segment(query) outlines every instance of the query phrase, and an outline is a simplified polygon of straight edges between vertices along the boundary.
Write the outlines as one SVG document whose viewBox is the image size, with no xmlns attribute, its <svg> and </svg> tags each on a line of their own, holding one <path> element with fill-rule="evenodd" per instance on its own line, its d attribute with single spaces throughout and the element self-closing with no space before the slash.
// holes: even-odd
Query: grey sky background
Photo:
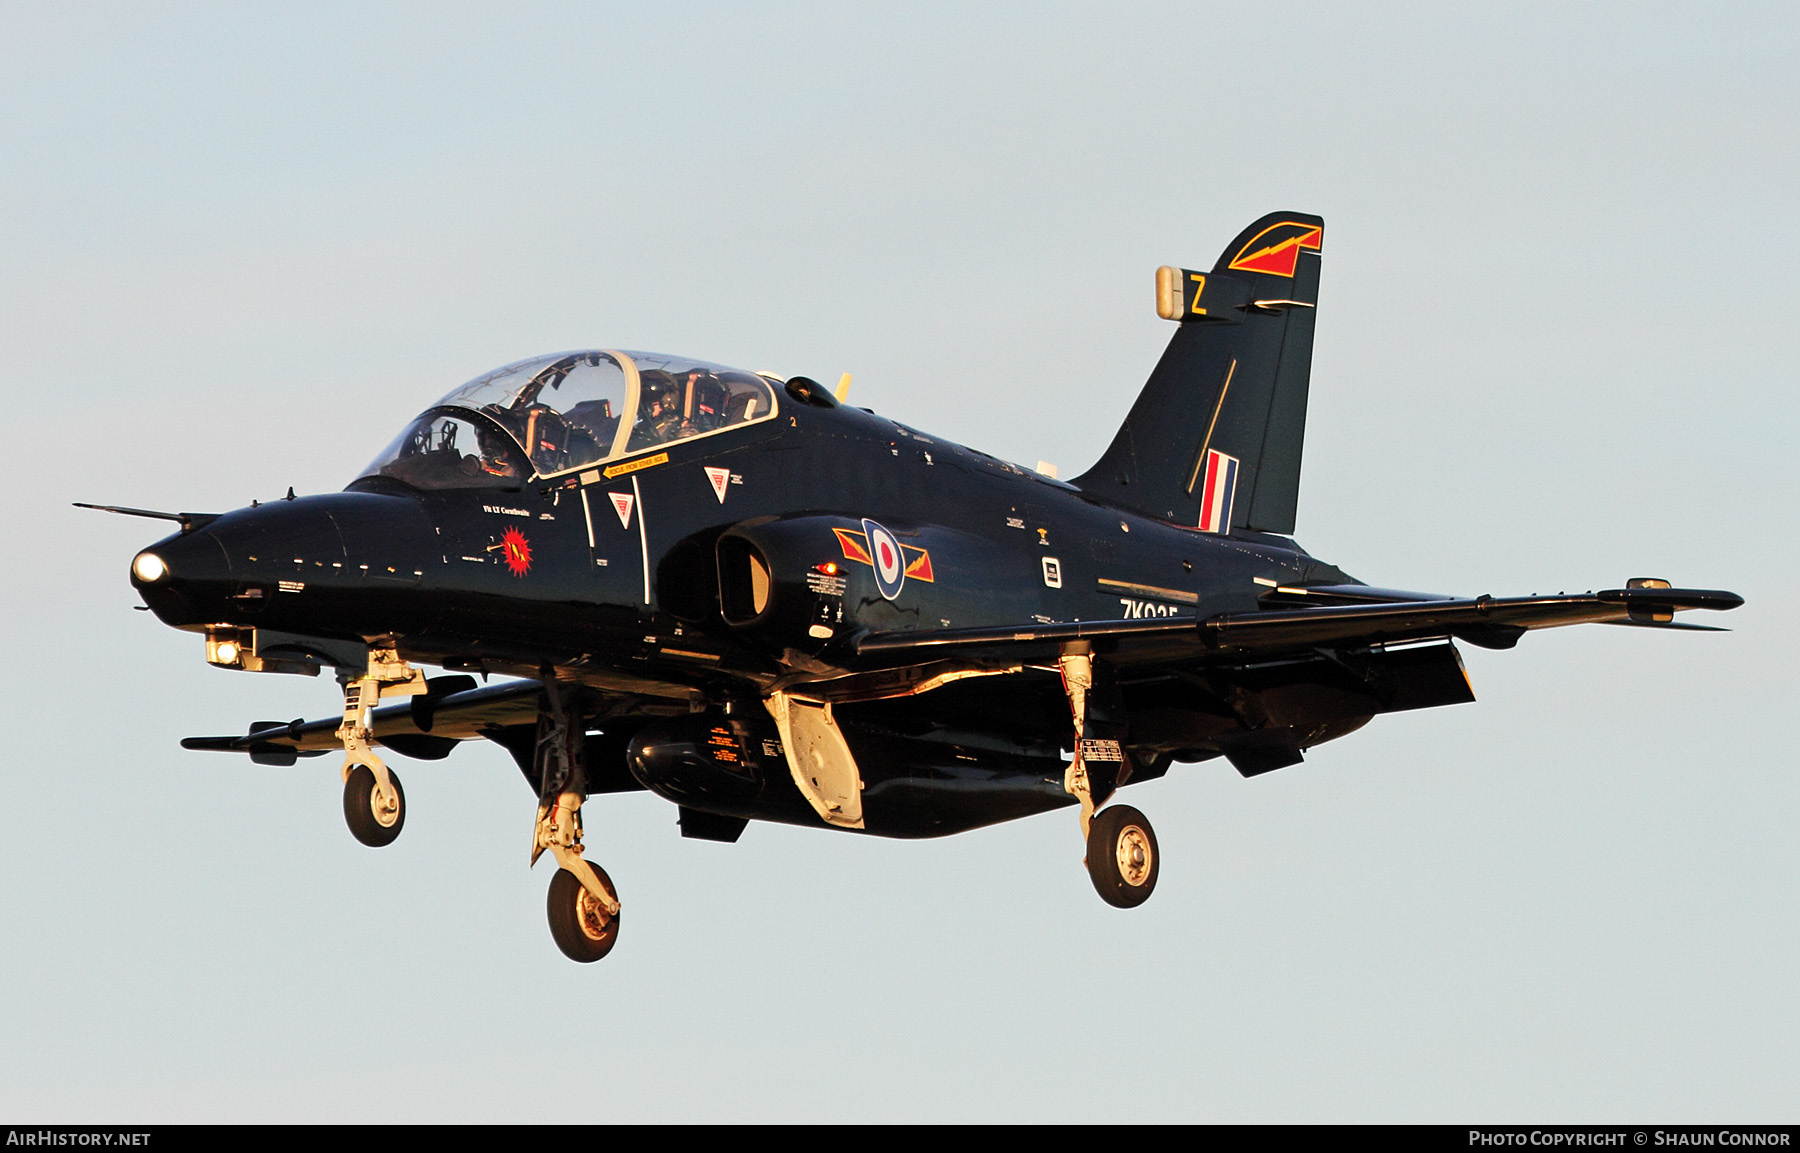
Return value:
<svg viewBox="0 0 1800 1153">
<path fill-rule="evenodd" d="M 1794 672 L 1795 470 L 1797 23 L 1790 6 L 660 6 L 4 6 L 0 13 L 0 370 L 12 483 L 4 690 L 11 751 L 0 785 L 0 1120 L 1794 1120 L 1800 1093 Z M 1328 221 L 1298 540 L 1371 583 L 1471 594 L 1605 587 L 1642 574 L 1745 594 L 1724 635 L 1587 627 L 1532 635 L 1511 653 L 1465 652 L 1479 703 L 1381 720 L 1291 769 L 1246 782 L 1220 762 L 1182 768 L 1125 796 L 1155 820 L 1165 859 L 1156 898 L 1126 914 L 1092 894 L 1067 812 L 926 844 L 754 825 L 735 847 L 680 840 L 672 806 L 643 794 L 592 803 L 588 842 L 626 901 L 620 948 L 596 967 L 566 963 L 543 925 L 548 866 L 526 870 L 532 798 L 498 748 L 407 763 L 408 830 L 389 850 L 365 850 L 343 829 L 334 762 L 278 770 L 178 749 L 179 737 L 337 708 L 331 682 L 210 670 L 197 640 L 134 611 L 125 567 L 156 526 L 69 509 L 71 499 L 207 511 L 345 484 L 418 408 L 483 369 L 546 350 L 617 345 L 854 383 L 854 402 L 1003 457 L 1080 472 L 1102 451 L 1172 331 L 1151 308 L 1156 265 L 1206 266 L 1251 218 L 1284 207 Z"/>
</svg>

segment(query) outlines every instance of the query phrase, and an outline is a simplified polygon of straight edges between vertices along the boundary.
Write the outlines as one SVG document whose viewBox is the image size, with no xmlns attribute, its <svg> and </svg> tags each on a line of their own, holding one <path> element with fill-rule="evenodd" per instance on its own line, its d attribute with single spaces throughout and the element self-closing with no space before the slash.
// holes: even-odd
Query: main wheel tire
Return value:
<svg viewBox="0 0 1800 1153">
<path fill-rule="evenodd" d="M 547 914 L 552 935 L 560 950 L 572 960 L 583 963 L 598 961 L 610 952 L 617 939 L 620 918 L 618 914 L 608 915 L 604 908 L 573 873 L 559 868 L 551 880 L 547 900 Z M 607 889 L 616 894 L 617 890 L 604 870 L 589 862 Z"/>
<path fill-rule="evenodd" d="M 377 799 L 375 774 L 365 765 L 357 765 L 351 772 L 344 789 L 344 815 L 352 835 L 362 844 L 372 847 L 381 847 L 391 844 L 401 833 L 405 818 L 405 798 L 399 777 L 390 770 L 389 777 L 396 795 L 397 806 L 390 810 L 381 808 Z"/>
<path fill-rule="evenodd" d="M 1155 886 L 1159 871 L 1160 857 L 1153 829 L 1143 814 L 1131 806 L 1115 805 L 1097 814 L 1092 820 L 1088 838 L 1087 867 L 1096 891 L 1108 904 L 1121 908 L 1136 907 L 1148 899 Z"/>
</svg>

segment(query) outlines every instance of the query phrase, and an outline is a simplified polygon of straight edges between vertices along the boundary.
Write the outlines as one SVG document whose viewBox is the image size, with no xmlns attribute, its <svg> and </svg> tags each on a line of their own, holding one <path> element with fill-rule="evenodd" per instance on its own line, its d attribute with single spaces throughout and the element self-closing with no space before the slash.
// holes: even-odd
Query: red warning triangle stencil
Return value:
<svg viewBox="0 0 1800 1153">
<path fill-rule="evenodd" d="M 633 494 L 613 492 L 608 495 L 621 522 L 622 527 L 629 528 L 635 500 Z"/>
<path fill-rule="evenodd" d="M 722 504 L 725 498 L 726 488 L 729 482 L 730 474 L 728 469 L 708 466 L 704 470 L 720 504 Z"/>
</svg>

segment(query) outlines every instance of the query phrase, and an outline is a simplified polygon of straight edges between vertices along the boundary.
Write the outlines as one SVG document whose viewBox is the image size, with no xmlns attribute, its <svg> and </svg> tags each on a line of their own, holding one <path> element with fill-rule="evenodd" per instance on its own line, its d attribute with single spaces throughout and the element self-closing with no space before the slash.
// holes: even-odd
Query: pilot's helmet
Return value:
<svg viewBox="0 0 1800 1153">
<path fill-rule="evenodd" d="M 493 475 L 512 476 L 515 470 L 509 438 L 493 429 L 477 424 L 476 429 L 479 457 L 475 462 L 478 467 Z"/>
</svg>

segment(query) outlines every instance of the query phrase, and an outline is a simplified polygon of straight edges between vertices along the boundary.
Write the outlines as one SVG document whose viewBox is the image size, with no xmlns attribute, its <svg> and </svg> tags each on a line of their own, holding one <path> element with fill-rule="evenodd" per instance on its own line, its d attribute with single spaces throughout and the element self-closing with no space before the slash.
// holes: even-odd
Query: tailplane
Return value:
<svg viewBox="0 0 1800 1153">
<path fill-rule="evenodd" d="M 1096 498 L 1205 531 L 1225 533 L 1236 527 L 1289 535 L 1294 529 L 1307 402 L 1323 228 L 1322 217 L 1298 213 L 1274 213 L 1251 224 L 1225 250 L 1210 273 L 1163 267 L 1157 274 L 1158 313 L 1181 324 L 1103 458 L 1072 483 Z"/>
</svg>

